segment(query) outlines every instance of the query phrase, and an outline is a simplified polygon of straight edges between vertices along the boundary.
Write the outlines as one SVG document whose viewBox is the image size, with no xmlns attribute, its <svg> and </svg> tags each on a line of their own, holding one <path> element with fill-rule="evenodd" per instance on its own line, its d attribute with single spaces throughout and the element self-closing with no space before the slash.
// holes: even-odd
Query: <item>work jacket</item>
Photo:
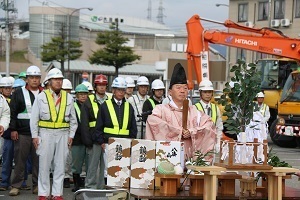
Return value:
<svg viewBox="0 0 300 200">
<path fill-rule="evenodd" d="M 32 111 L 30 121 L 30 126 L 32 138 L 37 138 L 40 132 L 46 129 L 50 131 L 67 131 L 70 138 L 74 138 L 75 133 L 78 125 L 77 122 L 76 115 L 73 103 L 73 97 L 69 94 L 61 90 L 60 95 L 60 99 L 61 97 L 60 103 L 56 106 L 60 106 L 58 108 L 54 105 L 52 94 L 52 91 L 48 89 L 40 93 L 36 98 L 32 107 Z M 53 111 L 53 106 L 55 106 L 54 109 Z M 56 118 L 54 117 L 56 114 Z M 51 97 L 47 96 L 50 95 Z"/>
<path fill-rule="evenodd" d="M 28 111 L 27 107 L 30 106 L 31 108 L 33 104 L 35 99 L 35 95 L 29 90 L 27 89 L 28 85 L 24 86 L 16 89 L 13 93 L 10 104 L 11 113 L 11 117 L 10 126 L 11 131 L 17 131 L 19 135 L 20 134 L 25 135 L 31 135 L 30 126 L 30 122 L 29 124 L 30 119 L 31 111 Z M 23 89 L 24 89 L 28 92 L 28 96 L 30 99 L 25 100 Z M 30 116 L 26 118 L 27 117 L 20 118 L 21 113 L 25 114 L 26 113 Z M 40 92 L 44 89 L 40 87 L 39 87 L 39 92 Z M 26 104 L 30 104 L 28 105 L 26 107 Z"/>
<path fill-rule="evenodd" d="M 152 95 L 151 97 L 144 102 L 142 110 L 143 114 L 143 116 L 142 117 L 144 122 L 146 122 L 148 117 L 148 115 L 150 115 L 152 110 L 153 110 L 155 106 L 162 103 L 162 101 L 160 102 L 156 100 Z"/>
<path fill-rule="evenodd" d="M 10 112 L 9 103 L 8 99 L 7 99 L 2 95 L 0 95 L 0 126 L 1 124 L 4 128 L 4 132 L 2 136 L 3 138 L 7 139 L 11 139 L 11 131 L 8 127 L 8 126 L 10 122 Z"/>
<path fill-rule="evenodd" d="M 88 147 L 92 147 L 94 145 L 93 144 L 97 143 L 95 135 L 96 118 L 97 118 L 98 111 L 100 107 L 100 103 L 97 100 L 96 94 L 93 94 L 89 95 L 86 101 L 82 104 L 81 109 L 81 135 L 83 144 Z"/>
<path fill-rule="evenodd" d="M 82 103 L 81 103 L 77 100 L 74 102 L 74 106 L 76 114 L 78 126 L 76 131 L 75 134 L 72 144 L 73 145 L 83 145 L 83 143 L 81 133 L 81 107 Z"/>
<path fill-rule="evenodd" d="M 111 137 L 130 138 L 136 138 L 137 132 L 137 128 L 133 107 L 127 101 L 126 103 L 125 97 L 122 101 L 122 103 L 120 106 L 116 104 L 114 98 L 113 98 L 106 101 L 102 104 L 98 113 L 95 134 L 97 143 L 101 144 L 106 143 L 108 143 L 108 139 Z M 114 118 L 111 114 L 115 115 L 117 119 L 118 127 L 118 128 L 115 127 L 113 122 Z M 129 131 L 128 132 L 119 130 L 122 129 L 124 122 L 128 124 L 124 129 Z M 113 109 L 109 109 L 110 105 L 112 105 Z M 124 116 L 129 118 L 125 120 L 124 121 Z M 128 106 L 128 109 L 126 109 L 126 106 Z M 112 131 L 113 129 L 117 131 Z"/>
</svg>

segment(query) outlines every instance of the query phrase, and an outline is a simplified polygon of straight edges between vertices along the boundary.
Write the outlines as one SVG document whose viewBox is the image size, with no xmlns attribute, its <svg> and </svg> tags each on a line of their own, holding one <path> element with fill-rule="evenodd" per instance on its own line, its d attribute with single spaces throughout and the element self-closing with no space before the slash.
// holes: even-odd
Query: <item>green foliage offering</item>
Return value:
<svg viewBox="0 0 300 200">
<path fill-rule="evenodd" d="M 209 165 L 206 159 L 205 158 L 210 156 L 216 152 L 212 151 L 208 151 L 208 152 L 204 154 L 200 151 L 198 149 L 195 153 L 194 157 L 190 158 L 187 160 L 186 165 L 203 166 L 207 166 Z"/>
<path fill-rule="evenodd" d="M 61 63 L 61 70 L 64 75 L 64 62 L 69 59 L 74 60 L 78 58 L 82 55 L 82 50 L 80 50 L 81 44 L 79 41 L 74 41 L 70 40 L 69 43 L 69 48 L 68 45 L 67 41 L 65 41 L 64 37 L 53 37 L 50 42 L 43 45 L 42 46 L 43 51 L 41 52 L 42 60 L 42 61 L 46 62 L 50 62 L 55 60 Z"/>
<path fill-rule="evenodd" d="M 271 148 L 268 154 L 268 161 L 267 163 L 272 166 L 275 167 L 287 167 L 291 168 L 292 166 L 284 161 L 281 161 L 279 157 L 272 153 L 272 148 Z M 264 173 L 262 172 L 258 172 L 256 176 L 256 181 L 257 181 L 262 177 Z"/>
<path fill-rule="evenodd" d="M 272 153 L 272 149 L 271 148 L 268 154 L 268 164 L 274 167 L 292 167 L 292 166 L 284 161 L 281 161 L 279 157 Z"/>
<path fill-rule="evenodd" d="M 223 116 L 227 116 L 228 118 L 224 124 L 229 134 L 238 134 L 245 131 L 246 127 L 250 122 L 253 117 L 253 112 L 255 103 L 253 102 L 258 92 L 260 92 L 260 86 L 261 82 L 260 73 L 256 68 L 256 65 L 252 63 L 247 64 L 243 61 L 239 60 L 236 66 L 235 64 L 230 71 L 234 73 L 234 76 L 230 79 L 234 83 L 234 87 L 230 86 L 229 82 L 225 83 L 225 87 L 223 90 L 223 94 L 218 102 L 224 106 L 224 111 Z"/>
<path fill-rule="evenodd" d="M 132 48 L 124 45 L 130 40 L 121 35 L 121 33 L 118 29 L 113 26 L 112 26 L 110 31 L 106 31 L 104 32 L 98 33 L 96 41 L 97 44 L 101 45 L 101 49 L 97 50 L 98 51 L 93 52 L 93 55 L 89 57 L 89 62 L 92 64 L 100 64 L 108 66 L 114 66 L 115 68 L 115 76 L 118 76 L 119 72 L 119 68 L 121 68 L 124 66 L 132 64 L 132 62 L 136 60 L 140 60 L 140 56 L 134 54 Z"/>
</svg>

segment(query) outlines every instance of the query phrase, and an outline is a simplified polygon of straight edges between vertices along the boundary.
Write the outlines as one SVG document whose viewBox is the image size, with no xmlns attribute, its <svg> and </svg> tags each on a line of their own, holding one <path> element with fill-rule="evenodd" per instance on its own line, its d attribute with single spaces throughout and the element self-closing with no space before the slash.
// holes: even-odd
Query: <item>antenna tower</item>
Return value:
<svg viewBox="0 0 300 200">
<path fill-rule="evenodd" d="M 148 11 L 147 19 L 151 21 L 152 19 L 152 1 L 150 0 L 148 0 L 148 4 L 147 13 Z"/>
<path fill-rule="evenodd" d="M 163 14 L 164 7 L 163 6 L 163 2 L 164 1 L 160 0 L 159 5 L 157 18 L 157 22 L 161 24 L 164 24 L 163 18 L 166 16 Z"/>
</svg>

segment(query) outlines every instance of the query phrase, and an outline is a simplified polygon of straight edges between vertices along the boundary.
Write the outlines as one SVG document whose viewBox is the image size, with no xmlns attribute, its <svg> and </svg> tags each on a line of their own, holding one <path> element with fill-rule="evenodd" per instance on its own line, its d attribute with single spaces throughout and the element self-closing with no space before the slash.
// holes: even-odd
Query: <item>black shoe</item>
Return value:
<svg viewBox="0 0 300 200">
<path fill-rule="evenodd" d="M 85 187 L 85 177 L 80 177 L 81 181 L 80 182 L 80 187 Z"/>
<path fill-rule="evenodd" d="M 69 178 L 65 178 L 64 181 L 64 188 L 70 188 L 70 183 Z"/>
<path fill-rule="evenodd" d="M 80 189 L 81 179 L 80 174 L 73 174 L 74 186 L 74 188 L 72 188 L 72 192 L 75 192 Z"/>
</svg>

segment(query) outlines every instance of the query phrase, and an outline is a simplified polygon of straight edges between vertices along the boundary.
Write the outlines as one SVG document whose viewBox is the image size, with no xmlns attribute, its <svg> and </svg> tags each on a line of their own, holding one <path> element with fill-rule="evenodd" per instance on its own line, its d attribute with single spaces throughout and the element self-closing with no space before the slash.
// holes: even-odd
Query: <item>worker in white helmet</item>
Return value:
<svg viewBox="0 0 300 200">
<path fill-rule="evenodd" d="M 256 96 L 257 101 L 254 107 L 254 112 L 257 111 L 259 111 L 262 115 L 264 119 L 264 122 L 267 123 L 270 117 L 270 113 L 269 106 L 264 103 L 264 100 L 265 96 L 263 92 L 259 92 Z"/>
<path fill-rule="evenodd" d="M 223 127 L 222 116 L 219 108 L 216 104 L 212 103 L 211 102 L 213 95 L 214 90 L 212 82 L 208 80 L 202 80 L 199 85 L 200 98 L 200 102 L 196 103 L 195 105 L 198 110 L 202 111 L 209 116 L 210 116 L 215 125 L 217 130 L 216 135 L 216 144 L 215 149 L 217 153 L 219 152 L 220 148 L 220 141 L 222 137 L 223 133 Z"/>
<path fill-rule="evenodd" d="M 1 169 L 2 167 L 1 176 L 0 191 L 5 191 L 10 187 L 11 181 L 11 177 L 12 167 L 14 152 L 14 142 L 11 138 L 11 131 L 12 130 L 8 129 L 3 132 L 3 134 L 1 131 L 0 136 L 1 134 L 0 141 L 0 155 L 2 159 L 2 164 Z M 1 108 L 3 104 L 7 102 L 9 106 L 11 100 L 12 86 L 11 82 L 8 77 L 2 77 L 0 81 L 0 91 L 2 95 L 0 97 L 0 102 Z M 9 119 L 10 117 L 8 113 L 8 122 L 7 122 L 9 125 Z M 26 184 L 25 180 L 23 184 Z M 9 110 L 8 106 L 7 109 Z"/>
<path fill-rule="evenodd" d="M 3 95 L 0 94 L 0 137 L 2 138 L 3 135 L 6 130 L 8 129 L 10 121 L 10 109 L 8 103 Z M 3 79 L 2 77 L 1 79 Z"/>
<path fill-rule="evenodd" d="M 70 178 L 72 178 L 72 172 L 71 168 L 72 162 L 72 155 L 69 151 L 67 158 L 65 173 L 64 184 L 64 188 L 70 188 Z M 63 79 L 62 89 L 66 91 L 67 93 L 71 94 L 72 89 L 73 89 L 71 81 L 67 79 Z"/>
<path fill-rule="evenodd" d="M 15 196 L 19 195 L 21 187 L 22 182 L 24 178 L 24 173 L 27 159 L 29 155 L 31 155 L 32 163 L 32 192 L 37 195 L 38 189 L 37 187 L 38 183 L 38 163 L 39 165 L 38 157 L 34 148 L 33 148 L 30 125 L 30 120 L 32 112 L 32 107 L 37 95 L 43 90 L 40 86 L 41 75 L 41 71 L 39 67 L 35 66 L 29 66 L 26 71 L 26 85 L 15 91 L 12 96 L 11 105 L 11 120 L 10 124 L 11 134 L 11 139 L 14 140 L 14 160 L 15 164 L 14 171 L 14 176 L 11 183 L 12 188 L 9 193 L 10 196 Z"/>
<path fill-rule="evenodd" d="M 147 77 L 143 76 L 142 76 L 137 79 L 137 92 L 136 94 L 131 96 L 127 101 L 133 106 L 137 123 L 138 131 L 137 138 L 142 138 L 144 134 L 144 126 L 142 120 L 142 115 L 141 117 L 143 105 L 145 101 L 150 97 L 147 95 L 149 87 L 149 81 Z"/>
<path fill-rule="evenodd" d="M 125 94 L 125 98 L 126 100 L 133 95 L 134 90 L 135 86 L 135 82 L 134 82 L 133 78 L 129 77 L 126 77 L 125 79 L 127 86 Z"/>
<path fill-rule="evenodd" d="M 142 108 L 143 114 L 143 121 L 146 122 L 148 115 L 150 115 L 155 106 L 159 104 L 162 104 L 163 98 L 164 100 L 165 87 L 163 82 L 159 79 L 155 79 L 152 83 L 151 85 L 152 95 L 149 99 L 147 99 L 143 105 L 143 110 Z"/>
<path fill-rule="evenodd" d="M 72 96 L 62 89 L 63 75 L 59 69 L 53 68 L 47 74 L 49 81 L 50 89 L 45 90 L 38 95 L 32 107 L 32 112 L 30 120 L 30 125 L 33 141 L 32 141 L 39 157 L 38 195 L 40 199 L 48 199 L 52 195 L 54 199 L 63 199 L 63 184 L 65 173 L 65 166 L 68 152 L 71 147 L 74 136 L 78 125 Z M 49 175 L 52 162 L 54 163 L 52 188 L 50 190 L 50 180 Z"/>
<path fill-rule="evenodd" d="M 1 77 L 0 84 L 0 91 L 2 95 L 6 98 L 9 103 L 10 103 L 12 91 L 12 88 L 13 84 L 9 78 L 10 77 L 3 77 L 2 79 Z"/>
</svg>

